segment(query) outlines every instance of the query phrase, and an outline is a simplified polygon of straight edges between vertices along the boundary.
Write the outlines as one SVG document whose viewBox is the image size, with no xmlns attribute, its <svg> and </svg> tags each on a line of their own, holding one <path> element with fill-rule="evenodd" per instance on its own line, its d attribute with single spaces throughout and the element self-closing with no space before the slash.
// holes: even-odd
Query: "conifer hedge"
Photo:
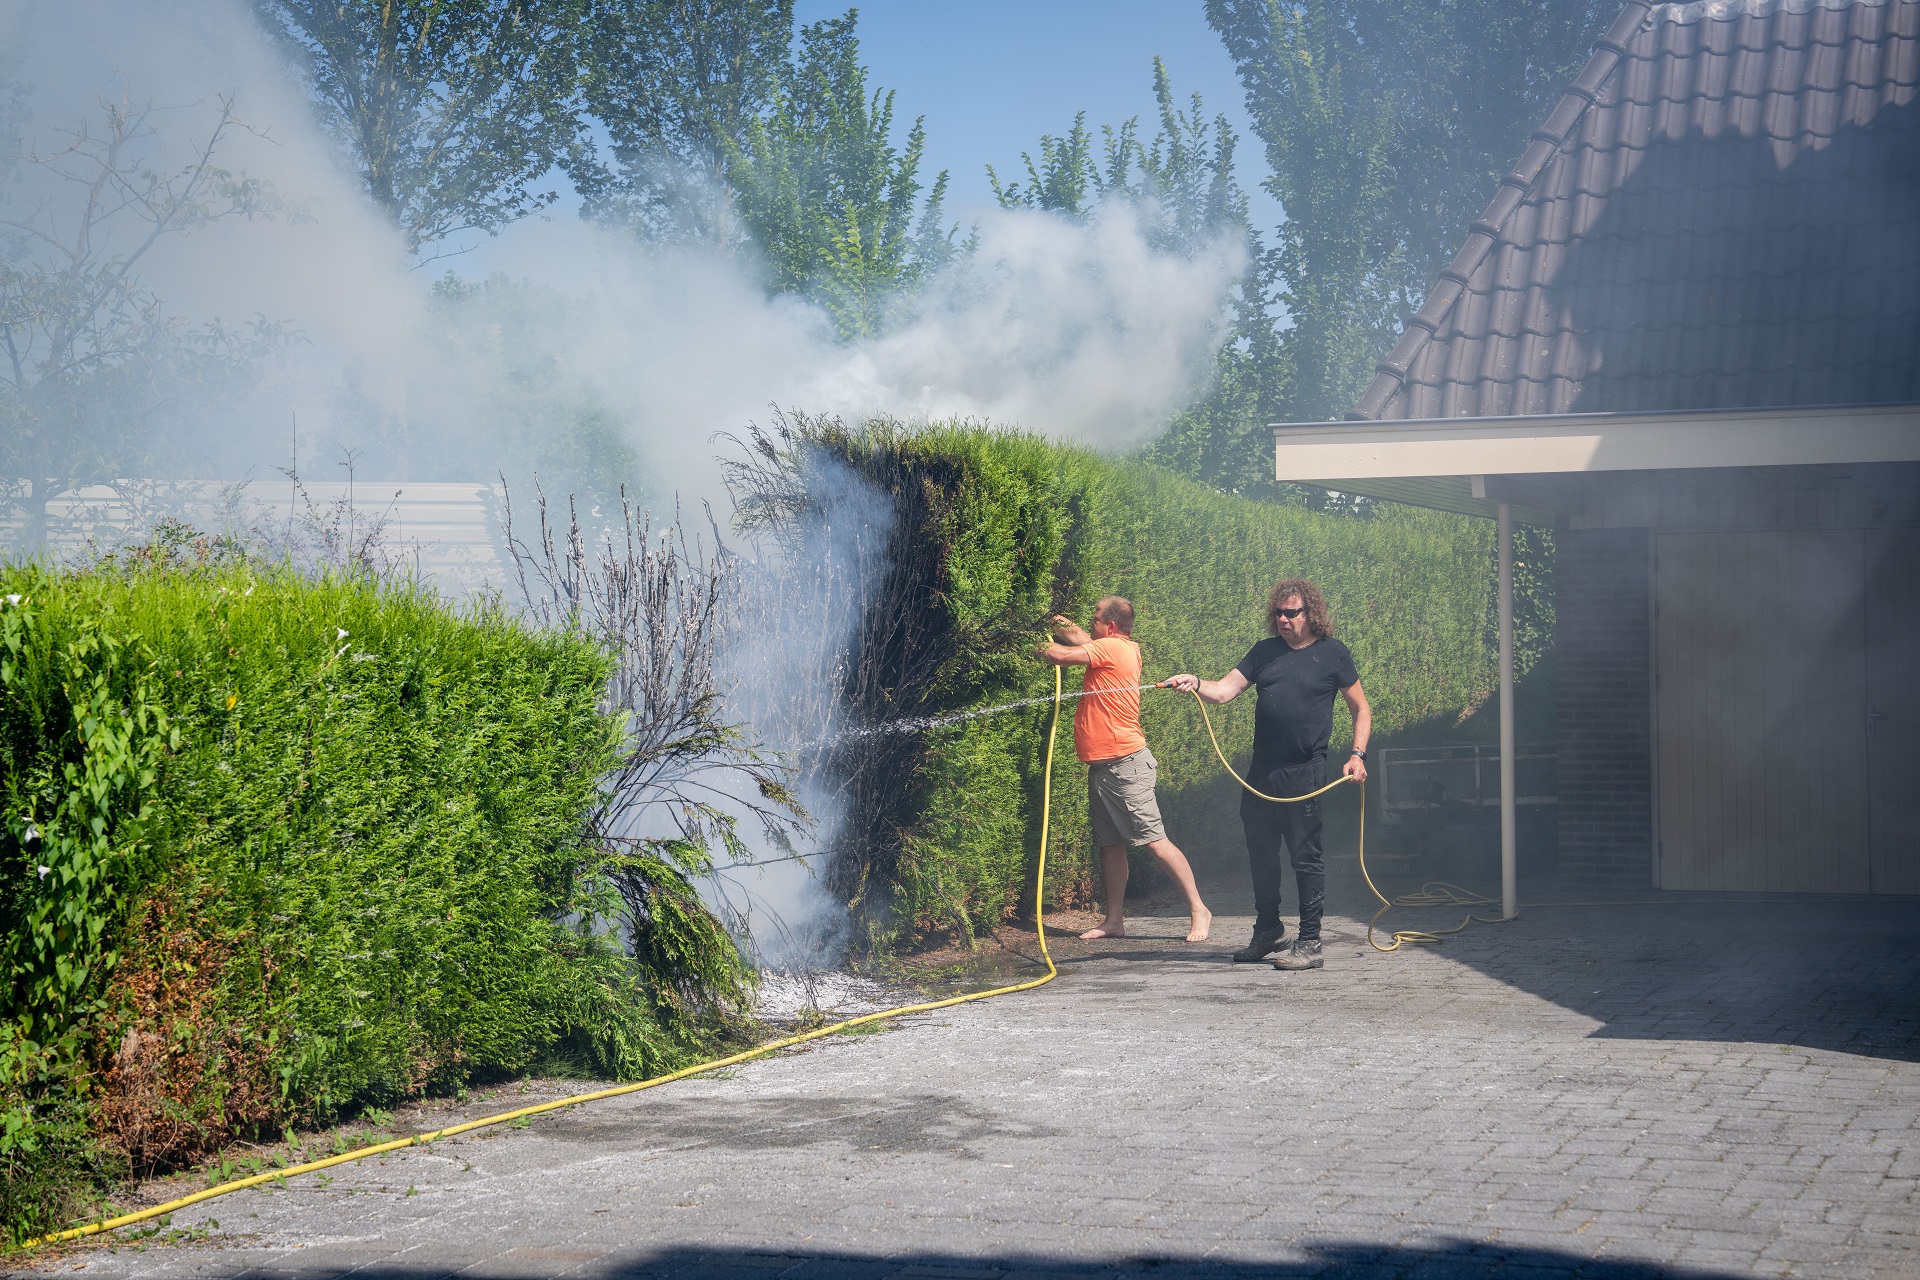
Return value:
<svg viewBox="0 0 1920 1280">
<path fill-rule="evenodd" d="M 873 608 L 901 612 L 929 606 L 943 616 L 937 674 L 919 689 L 895 688 L 895 706 L 868 708 L 868 716 L 980 708 L 1049 694 L 1053 677 L 1030 653 L 1056 610 L 1088 623 L 1091 604 L 1105 594 L 1131 599 L 1148 680 L 1187 670 L 1218 678 L 1263 636 L 1266 592 L 1281 577 L 1306 576 L 1323 587 L 1341 636 L 1353 650 L 1381 734 L 1472 705 L 1484 696 L 1493 678 L 1484 643 L 1492 533 L 1488 521 L 1386 505 L 1363 519 L 1232 497 L 1143 463 L 1114 459 L 1024 433 L 953 423 L 910 429 L 880 421 L 853 428 L 815 420 L 799 431 L 803 445 L 850 467 L 895 499 L 897 564 L 916 566 L 890 583 Z M 847 851 L 858 866 L 842 873 L 845 884 L 892 886 L 884 903 L 867 890 L 874 941 L 886 947 L 938 935 L 970 938 L 1020 909 L 1037 842 L 1046 705 L 954 723 L 901 746 L 897 804 L 880 818 L 887 826 Z M 1175 841 L 1238 846 L 1237 792 L 1223 779 L 1190 696 L 1144 692 L 1143 725 L 1160 765 L 1160 793 Z M 1048 905 L 1090 902 L 1094 865 L 1085 806 L 1084 777 L 1064 725 L 1056 756 Z M 1251 699 L 1214 713 L 1229 752 L 1243 759 L 1251 747 Z M 1335 738 L 1351 732 L 1338 706 Z"/>
<path fill-rule="evenodd" d="M 692 1061 L 716 1028 L 674 998 L 690 982 L 739 1005 L 751 979 L 717 926 L 693 962 L 654 973 L 624 947 L 605 859 L 583 836 L 621 742 L 621 723 L 601 706 L 612 658 L 595 644 L 564 631 L 535 631 L 494 610 L 455 611 L 429 592 L 358 576 L 315 579 L 248 563 L 135 563 L 59 573 L 33 565 L 0 567 L 0 968 L 0 1227 L 16 1238 L 63 1223 L 104 1176 L 188 1162 L 240 1134 L 328 1120 L 346 1110 L 562 1061 L 599 1075 L 633 1078 Z"/>
</svg>

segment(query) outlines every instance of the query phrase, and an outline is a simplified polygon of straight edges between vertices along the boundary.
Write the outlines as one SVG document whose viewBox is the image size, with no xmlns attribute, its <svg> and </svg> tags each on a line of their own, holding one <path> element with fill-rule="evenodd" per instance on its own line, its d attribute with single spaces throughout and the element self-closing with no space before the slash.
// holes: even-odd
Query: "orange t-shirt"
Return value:
<svg viewBox="0 0 1920 1280">
<path fill-rule="evenodd" d="M 1083 763 L 1118 758 L 1145 748 L 1146 744 L 1139 722 L 1139 686 L 1142 667 L 1139 646 L 1126 637 L 1114 636 L 1093 640 L 1083 647 L 1090 657 L 1082 688 L 1091 695 L 1079 699 L 1074 718 L 1075 753 Z"/>
</svg>

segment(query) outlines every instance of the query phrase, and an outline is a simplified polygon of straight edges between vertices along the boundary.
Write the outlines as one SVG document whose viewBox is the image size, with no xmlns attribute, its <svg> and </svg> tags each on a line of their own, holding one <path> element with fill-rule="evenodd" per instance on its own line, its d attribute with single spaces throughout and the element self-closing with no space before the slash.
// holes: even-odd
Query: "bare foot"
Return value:
<svg viewBox="0 0 1920 1280">
<path fill-rule="evenodd" d="M 1079 938 L 1083 940 L 1094 940 L 1108 938 L 1120 938 L 1125 936 L 1124 924 L 1106 923 L 1100 926 L 1086 931 L 1080 934 Z"/>
<path fill-rule="evenodd" d="M 1206 941 L 1209 936 L 1212 913 L 1202 906 L 1192 915 L 1190 931 L 1186 936 L 1186 942 L 1199 942 Z"/>
</svg>

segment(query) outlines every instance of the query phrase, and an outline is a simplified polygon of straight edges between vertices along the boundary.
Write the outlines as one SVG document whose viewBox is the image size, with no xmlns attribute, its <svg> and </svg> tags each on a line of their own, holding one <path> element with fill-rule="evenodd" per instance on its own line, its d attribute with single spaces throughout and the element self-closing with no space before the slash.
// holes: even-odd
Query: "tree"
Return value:
<svg viewBox="0 0 1920 1280">
<path fill-rule="evenodd" d="M 769 292 L 807 295 L 827 309 L 843 338 L 879 332 L 915 284 L 955 254 L 954 229 L 942 227 L 946 174 L 938 175 L 923 201 L 918 171 L 925 144 L 924 122 L 916 119 L 902 147 L 893 143 L 894 94 L 867 85 L 867 69 L 860 64 L 855 11 L 802 28 L 795 48 L 791 0 L 655 0 L 647 4 L 605 7 L 593 20 L 587 99 L 612 141 L 612 165 L 595 160 L 576 173 L 588 218 L 628 227 L 649 241 L 698 245 L 755 257 Z"/>
<path fill-rule="evenodd" d="M 1207 0 L 1207 15 L 1238 67 L 1255 131 L 1264 142 L 1271 173 L 1266 185 L 1286 211 L 1277 239 L 1278 300 L 1291 319 L 1278 348 L 1286 415 L 1300 420 L 1337 417 L 1363 389 L 1376 361 L 1446 261 L 1549 103 L 1563 88 L 1616 4 L 1602 0 Z"/>
<path fill-rule="evenodd" d="M 569 172 L 584 198 L 583 217 L 631 227 L 655 241 L 695 243 L 728 250 L 737 246 L 742 232 L 734 212 L 730 166 L 750 121 L 762 117 L 776 96 L 793 37 L 793 0 L 641 0 L 596 5 L 587 29 L 585 83 L 586 108 L 604 127 L 611 145 L 612 164 L 582 152 Z"/>
<path fill-rule="evenodd" d="M 747 120 L 740 145 L 729 149 L 738 210 L 747 241 L 763 256 L 769 291 L 811 295 L 827 309 L 843 338 L 881 332 L 906 292 L 953 254 L 952 233 L 940 231 L 948 174 L 937 175 L 916 228 L 914 218 L 921 187 L 916 176 L 925 145 L 924 119 L 915 119 L 903 149 L 892 145 L 894 93 L 867 89 L 851 13 L 803 29 L 800 52 L 784 68 L 767 118 Z"/>
<path fill-rule="evenodd" d="M 1092 135 L 1085 126 L 1086 113 L 1082 110 L 1064 136 L 1041 135 L 1038 160 L 1032 153 L 1021 153 L 1029 181 L 1024 188 L 1017 182 L 1003 184 L 991 163 L 985 167 L 989 183 L 1001 207 L 1043 210 L 1057 213 L 1077 221 L 1084 221 L 1107 193 L 1133 194 L 1129 179 L 1137 151 L 1137 117 L 1117 127 L 1101 125 L 1102 146 L 1099 161 L 1095 160 Z"/>
<path fill-rule="evenodd" d="M 394 223 L 411 255 L 452 235 L 475 230 L 489 233 L 558 199 L 557 190 L 535 191 L 539 178 L 575 157 L 580 136 L 580 62 L 586 0 L 255 0 L 255 12 L 305 79 L 322 126 L 353 159 L 366 192 Z"/>
<path fill-rule="evenodd" d="M 226 218 L 272 216 L 284 208 L 270 186 L 219 167 L 214 158 L 236 122 L 231 101 L 220 102 L 216 122 L 179 167 L 163 168 L 157 112 L 122 101 L 103 101 L 101 123 L 80 122 L 48 155 L 19 149 L 8 158 L 21 175 L 0 212 L 0 474 L 12 487 L 5 499 L 27 510 L 26 543 L 43 540 L 48 500 L 73 488 L 156 474 L 160 461 L 151 440 L 168 415 L 202 410 L 243 384 L 263 357 L 281 348 L 290 336 L 283 325 L 263 320 L 237 330 L 215 323 L 197 328 L 171 314 L 135 273 L 140 261 L 161 241 Z"/>
<path fill-rule="evenodd" d="M 1166 65 L 1154 58 L 1153 88 L 1160 128 L 1150 142 L 1141 142 L 1138 118 L 1100 128 L 1101 145 L 1098 160 L 1082 111 L 1064 136 L 1042 135 L 1038 154 L 1022 153 L 1028 184 L 1003 183 L 991 164 L 985 168 L 1000 207 L 1041 209 L 1084 222 L 1105 199 L 1123 199 L 1142 215 L 1150 243 L 1159 251 L 1192 254 L 1225 234 L 1243 235 L 1250 227 L 1245 194 L 1235 178 L 1234 160 L 1238 139 L 1224 115 L 1208 120 L 1201 95 L 1193 94 L 1187 111 L 1178 106 Z"/>
</svg>

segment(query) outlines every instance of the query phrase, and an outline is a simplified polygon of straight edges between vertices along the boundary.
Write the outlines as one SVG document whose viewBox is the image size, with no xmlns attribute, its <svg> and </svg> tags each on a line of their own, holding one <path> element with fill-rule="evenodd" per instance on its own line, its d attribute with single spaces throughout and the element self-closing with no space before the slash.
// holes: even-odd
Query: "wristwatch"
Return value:
<svg viewBox="0 0 1920 1280">
<path fill-rule="evenodd" d="M 1366 751 L 1355 748 L 1351 751 L 1351 755 L 1358 758 L 1363 762 L 1366 760 Z"/>
</svg>

